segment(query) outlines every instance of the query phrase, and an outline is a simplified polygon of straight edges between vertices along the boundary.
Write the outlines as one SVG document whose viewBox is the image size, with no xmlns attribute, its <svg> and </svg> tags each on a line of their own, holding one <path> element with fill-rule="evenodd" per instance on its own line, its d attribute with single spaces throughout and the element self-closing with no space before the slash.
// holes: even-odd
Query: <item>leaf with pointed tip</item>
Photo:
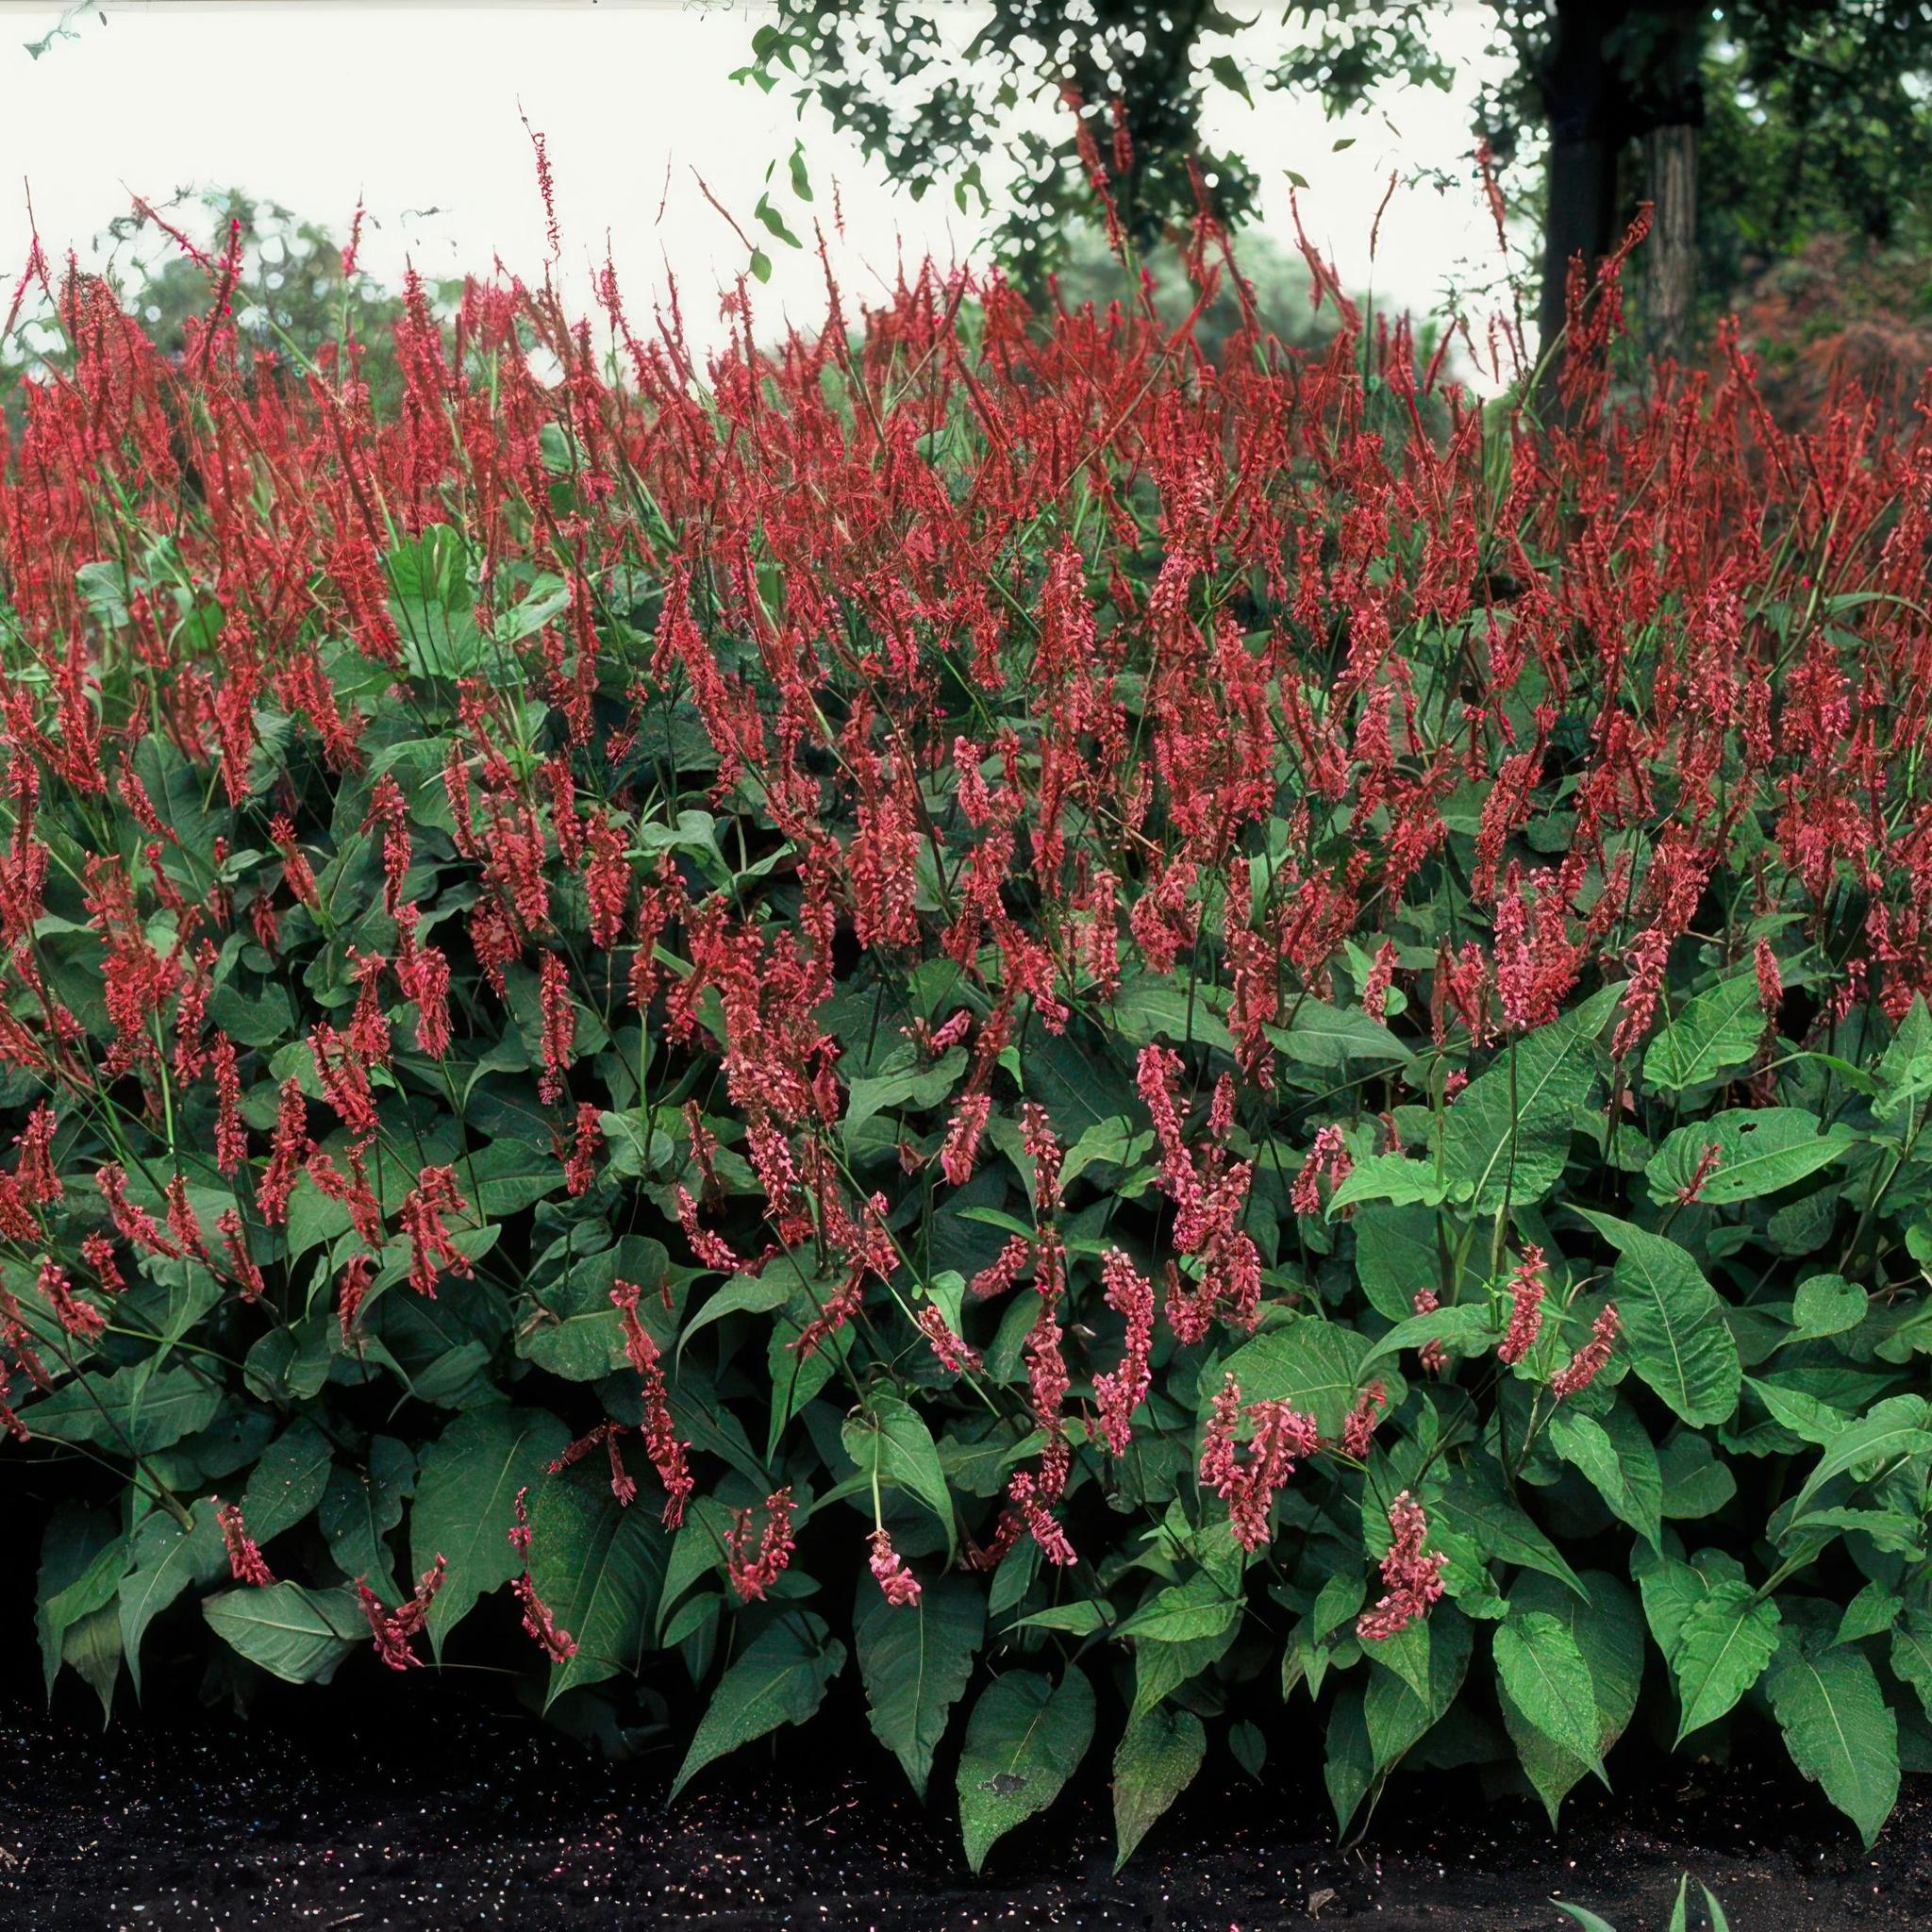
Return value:
<svg viewBox="0 0 1932 1932">
<path fill-rule="evenodd" d="M 1132 1721 L 1124 1731 L 1115 1753 L 1112 1786 L 1116 1845 L 1114 1869 L 1118 1874 L 1151 1827 L 1198 1773 L 1206 1754 L 1206 1733 L 1199 1718 L 1186 1709 L 1163 1705 Z"/>
<path fill-rule="evenodd" d="M 1549 1440 L 1556 1452 L 1592 1483 L 1611 1512 L 1656 1547 L 1660 1546 L 1662 1485 L 1656 1451 L 1640 1419 L 1626 1406 L 1618 1405 L 1601 1422 L 1566 1407 L 1557 1408 L 1549 1424 Z"/>
<path fill-rule="evenodd" d="M 323 1592 L 286 1581 L 259 1587 L 230 1590 L 207 1598 L 202 1605 L 205 1621 L 239 1654 L 285 1681 L 298 1684 L 327 1679 L 358 1641 L 369 1636 L 369 1627 L 354 1592 L 346 1587 Z"/>
<path fill-rule="evenodd" d="M 986 1625 L 985 1594 L 979 1585 L 965 1576 L 947 1574 L 925 1583 L 916 1605 L 894 1606 L 868 1582 L 861 1585 L 861 1604 L 856 1623 L 856 1645 L 873 1731 L 900 1760 L 917 1794 L 924 1800 L 934 1756 L 945 1733 L 951 1710 L 966 1689 Z"/>
<path fill-rule="evenodd" d="M 673 1800 L 697 1772 L 731 1751 L 787 1724 L 803 1724 L 816 1712 L 829 1685 L 844 1666 L 846 1646 L 832 1638 L 824 1620 L 809 1612 L 791 1611 L 754 1640 L 725 1672 L 714 1690 L 672 1788 Z"/>
<path fill-rule="evenodd" d="M 1755 973 L 1736 973 L 1690 1001 L 1674 1019 L 1669 1019 L 1644 1050 L 1643 1073 L 1648 1084 L 1663 1091 L 1677 1091 L 1716 1079 L 1724 1071 L 1749 1063 L 1766 1032 Z"/>
<path fill-rule="evenodd" d="M 433 1651 L 440 1661 L 445 1636 L 482 1596 L 510 1581 L 525 1566 L 508 1540 L 518 1491 L 536 1484 L 571 1440 L 565 1424 L 546 1411 L 499 1403 L 458 1414 L 425 1455 L 410 1517 L 410 1560 L 414 1574 L 431 1569 L 440 1554 L 449 1566 L 425 1619 Z"/>
<path fill-rule="evenodd" d="M 1570 1626 L 1546 1611 L 1513 1611 L 1493 1632 L 1493 1654 L 1501 1687 L 1523 1717 L 1562 1750 L 1595 1769 L 1601 1766 L 1601 1729 L 1591 1674 Z"/>
<path fill-rule="evenodd" d="M 1578 1209 L 1620 1254 L 1614 1274 L 1615 1291 L 1632 1366 L 1640 1377 L 1685 1422 L 1700 1427 L 1727 1421 L 1737 1407 L 1742 1374 L 1737 1344 L 1724 1318 L 1723 1305 L 1688 1251 L 1673 1241 L 1618 1218 L 1591 1210 Z"/>
<path fill-rule="evenodd" d="M 118 1591 L 123 1646 L 137 1696 L 141 1693 L 140 1651 L 146 1627 L 192 1585 L 209 1583 L 228 1569 L 225 1547 L 211 1498 L 190 1505 L 191 1526 L 185 1531 L 171 1514 L 156 1509 L 138 1525 L 130 1541 L 132 1566 Z"/>
<path fill-rule="evenodd" d="M 669 1542 L 658 1514 L 642 1494 L 626 1506 L 614 1493 L 606 1459 L 600 1456 L 538 1486 L 531 1500 L 530 1568 L 533 1584 L 559 1625 L 576 1641 L 574 1656 L 551 1663 L 544 1707 L 572 1689 L 638 1670 L 665 1573 Z"/>
<path fill-rule="evenodd" d="M 1768 1694 L 1793 1762 L 1805 1776 L 1820 1784 L 1828 1799 L 1855 1824 L 1869 1850 L 1896 1800 L 1900 1777 L 1896 1719 L 1885 1703 L 1874 1671 L 1860 1651 L 1853 1647 L 1817 1644 L 1787 1630 L 1766 1681 Z"/>
<path fill-rule="evenodd" d="M 994 1680 L 979 1697 L 971 1715 L 957 1774 L 961 1828 L 970 1869 L 977 1874 L 992 1844 L 1008 1830 L 1051 1805 L 1084 1757 L 1094 1732 L 1095 1706 L 1091 1685 L 1077 1666 L 1069 1665 L 1058 1686 L 1037 1672 L 1010 1671 Z"/>
<path fill-rule="evenodd" d="M 1719 1580 L 1690 1608 L 1681 1624 L 1670 1660 L 1676 1681 L 1682 1715 L 1676 1741 L 1724 1715 L 1759 1678 L 1777 1647 L 1780 1615 L 1775 1602 L 1760 1598 L 1742 1581 Z"/>
<path fill-rule="evenodd" d="M 1511 1586 L 1511 1608 L 1548 1613 L 1568 1628 L 1590 1672 L 1598 1722 L 1599 1760 L 1607 1756 L 1634 1715 L 1641 1682 L 1646 1644 L 1642 1615 L 1629 1588 L 1607 1572 L 1584 1572 L 1591 1595 L 1588 1605 L 1553 1579 L 1533 1574 L 1519 1576 Z M 1504 1722 L 1527 1777 L 1541 1797 L 1554 1827 L 1563 1797 L 1596 1766 L 1571 1753 L 1529 1722 L 1499 1686 Z"/>
<path fill-rule="evenodd" d="M 1605 988 L 1566 1015 L 1510 1042 L 1488 1070 L 1470 1083 L 1442 1115 L 1441 1146 L 1445 1174 L 1478 1213 L 1495 1213 L 1507 1202 L 1519 1208 L 1534 1204 L 1556 1188 L 1567 1164 L 1574 1123 L 1596 1078 L 1600 1058 L 1594 1042 L 1618 997 L 1618 988 Z"/>
<path fill-rule="evenodd" d="M 1723 1206 L 1773 1193 L 1792 1185 L 1840 1159 L 1857 1138 L 1841 1126 L 1824 1128 L 1817 1115 L 1800 1108 L 1730 1108 L 1693 1122 L 1672 1132 L 1644 1169 L 1654 1201 L 1664 1207 L 1676 1202 L 1690 1186 L 1709 1148 L 1717 1149 L 1717 1163 L 1698 1185 L 1697 1200 L 1711 1206 Z"/>
</svg>

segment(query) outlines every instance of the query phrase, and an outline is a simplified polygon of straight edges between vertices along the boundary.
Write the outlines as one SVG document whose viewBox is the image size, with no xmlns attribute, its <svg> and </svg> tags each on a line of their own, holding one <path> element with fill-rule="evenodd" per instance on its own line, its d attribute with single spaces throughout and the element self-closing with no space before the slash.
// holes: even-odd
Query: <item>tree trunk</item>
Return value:
<svg viewBox="0 0 1932 1932">
<path fill-rule="evenodd" d="M 1538 79 L 1551 128 L 1540 315 L 1541 356 L 1550 375 L 1552 356 L 1565 322 L 1565 295 L 1572 258 L 1580 257 L 1587 275 L 1615 243 L 1617 165 L 1629 127 L 1627 90 L 1609 42 L 1629 13 L 1628 0 L 1556 0 L 1551 48 Z"/>
<path fill-rule="evenodd" d="M 1697 126 L 1690 123 L 1673 123 L 1654 127 L 1645 138 L 1646 171 L 1654 222 L 1648 242 L 1647 329 L 1653 354 L 1681 361 L 1686 354 L 1697 283 L 1696 220 Z"/>
</svg>

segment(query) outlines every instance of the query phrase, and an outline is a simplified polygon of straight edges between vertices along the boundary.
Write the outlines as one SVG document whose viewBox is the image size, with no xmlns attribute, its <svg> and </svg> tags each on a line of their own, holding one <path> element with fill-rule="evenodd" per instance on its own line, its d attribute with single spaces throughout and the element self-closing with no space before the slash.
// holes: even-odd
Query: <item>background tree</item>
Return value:
<svg viewBox="0 0 1932 1932">
<path fill-rule="evenodd" d="M 1657 209 L 1644 307 L 1655 346 L 1680 351 L 1701 288 L 1726 291 L 1764 255 L 1789 249 L 1822 225 L 1885 242 L 1923 217 L 1932 158 L 1926 109 L 1932 65 L 1932 0 L 1736 0 L 1715 8 L 1690 0 L 1485 0 L 1494 49 L 1508 55 L 1507 77 L 1480 99 L 1474 128 L 1507 163 L 1541 170 L 1541 326 L 1546 343 L 1560 325 L 1567 261 L 1604 256 L 1644 198 Z M 1436 34 L 1449 0 L 1289 0 L 1272 44 L 1211 0 L 1093 0 L 1077 23 L 1057 0 L 993 0 L 990 17 L 963 48 L 946 38 L 942 11 L 910 0 L 828 10 L 816 0 L 778 0 L 779 19 L 758 29 L 748 75 L 772 88 L 789 76 L 917 195 L 941 184 L 990 212 L 980 167 L 997 153 L 1014 175 L 997 236 L 1004 255 L 1024 275 L 1035 275 L 1063 249 L 1069 215 L 1092 211 L 1070 115 L 1044 121 L 1039 108 L 1063 95 L 1108 153 L 1123 222 L 1141 242 L 1193 211 L 1197 183 L 1230 224 L 1253 217 L 1258 184 L 1241 157 L 1203 146 L 1202 113 L 1217 90 L 1311 92 L 1339 115 L 1391 80 L 1448 87 L 1453 78 Z"/>
</svg>

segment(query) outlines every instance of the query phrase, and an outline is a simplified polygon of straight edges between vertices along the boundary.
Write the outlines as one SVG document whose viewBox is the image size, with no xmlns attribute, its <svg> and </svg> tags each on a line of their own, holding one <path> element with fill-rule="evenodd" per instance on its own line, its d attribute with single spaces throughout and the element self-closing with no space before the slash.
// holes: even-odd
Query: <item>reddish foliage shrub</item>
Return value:
<svg viewBox="0 0 1932 1932">
<path fill-rule="evenodd" d="M 293 369 L 211 319 L 170 364 L 98 283 L 69 287 L 70 356 L 29 371 L 0 497 L 6 771 L 0 1060 L 19 1152 L 0 1189 L 0 1307 L 16 1468 L 72 1477 L 40 1574 L 42 1641 L 108 1696 L 177 1598 L 252 1664 L 297 1680 L 439 1659 L 484 1594 L 513 1594 L 552 1697 L 709 1690 L 682 1774 L 818 1706 L 855 1647 L 874 1729 L 923 1790 L 958 1701 L 974 1690 L 957 1776 L 970 1856 L 1055 1796 L 1095 1733 L 1097 1677 L 1129 1712 L 1113 1762 L 1124 1852 L 1200 1764 L 1211 1727 L 1254 1762 L 1263 1707 L 1324 1727 L 1328 1787 L 1344 1824 L 1405 1757 L 1530 1782 L 1552 1808 L 1629 1724 L 1652 1646 L 1685 1734 L 1771 1720 L 1869 1838 L 1927 1732 L 1925 1312 L 1932 790 L 1921 759 L 1931 679 L 1928 431 L 1843 397 L 1802 433 L 1774 424 L 1735 345 L 1709 375 L 1635 403 L 1609 391 L 1614 284 L 1583 308 L 1557 419 L 1476 403 L 1416 360 L 1404 327 L 1293 356 L 1251 317 L 1214 365 L 1145 314 L 1033 311 L 1006 285 L 924 275 L 873 312 L 759 350 L 738 300 L 739 346 L 697 370 L 674 320 L 640 334 L 606 280 L 615 372 L 542 291 L 476 284 L 442 321 L 413 288 L 395 341 L 401 407 L 375 414 L 351 342 Z M 1204 232 L 1192 261 L 1204 293 L 1229 274 Z"/>
</svg>

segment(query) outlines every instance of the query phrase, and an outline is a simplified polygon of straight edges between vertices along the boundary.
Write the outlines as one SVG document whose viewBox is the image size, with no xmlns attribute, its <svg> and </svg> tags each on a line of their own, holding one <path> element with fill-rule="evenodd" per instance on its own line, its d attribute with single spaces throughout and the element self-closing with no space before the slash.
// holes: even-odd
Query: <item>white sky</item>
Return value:
<svg viewBox="0 0 1932 1932">
<path fill-rule="evenodd" d="M 764 10 L 756 4 L 683 5 L 679 0 L 530 0 L 530 4 L 376 5 L 349 0 L 115 0 L 63 11 L 71 31 L 34 59 L 25 49 L 64 19 L 58 0 L 0 0 L 0 292 L 17 277 L 29 247 L 26 188 L 48 253 L 99 261 L 94 239 L 138 192 L 160 207 L 181 188 L 239 187 L 344 233 L 359 193 L 370 210 L 362 265 L 392 282 L 409 254 L 429 275 L 488 270 L 494 256 L 529 279 L 543 271 L 543 217 L 520 110 L 548 137 L 572 307 L 589 307 L 588 265 L 603 258 L 606 231 L 634 318 L 644 318 L 671 263 L 694 333 L 716 339 L 716 293 L 745 267 L 745 249 L 700 192 L 694 170 L 749 234 L 766 167 L 775 158 L 773 203 L 807 241 L 814 214 L 830 228 L 832 178 L 840 183 L 847 233 L 833 256 L 841 283 L 862 299 L 889 278 L 896 255 L 970 256 L 981 226 L 937 192 L 916 206 L 818 119 L 801 123 L 786 94 L 731 81 Z M 1303 218 L 1354 288 L 1374 283 L 1378 300 L 1425 308 L 1461 262 L 1494 261 L 1494 232 L 1475 193 L 1401 187 L 1382 222 L 1378 260 L 1368 260 L 1367 234 L 1391 169 L 1455 168 L 1466 161 L 1473 70 L 1455 92 L 1406 90 L 1343 123 L 1326 122 L 1316 104 L 1256 91 L 1254 111 L 1222 89 L 1206 133 L 1246 156 L 1265 182 L 1265 226 L 1289 247 L 1287 168 L 1307 177 Z M 754 301 L 761 325 L 823 314 L 823 280 L 811 256 L 768 244 L 775 273 Z M 1445 20 L 1443 51 L 1474 58 L 1482 21 L 1473 4 Z M 817 198 L 809 208 L 791 200 L 783 161 L 802 133 Z M 952 0 L 944 17 L 963 36 L 982 9 Z M 203 240 L 207 217 L 196 208 L 188 225 Z"/>
</svg>

